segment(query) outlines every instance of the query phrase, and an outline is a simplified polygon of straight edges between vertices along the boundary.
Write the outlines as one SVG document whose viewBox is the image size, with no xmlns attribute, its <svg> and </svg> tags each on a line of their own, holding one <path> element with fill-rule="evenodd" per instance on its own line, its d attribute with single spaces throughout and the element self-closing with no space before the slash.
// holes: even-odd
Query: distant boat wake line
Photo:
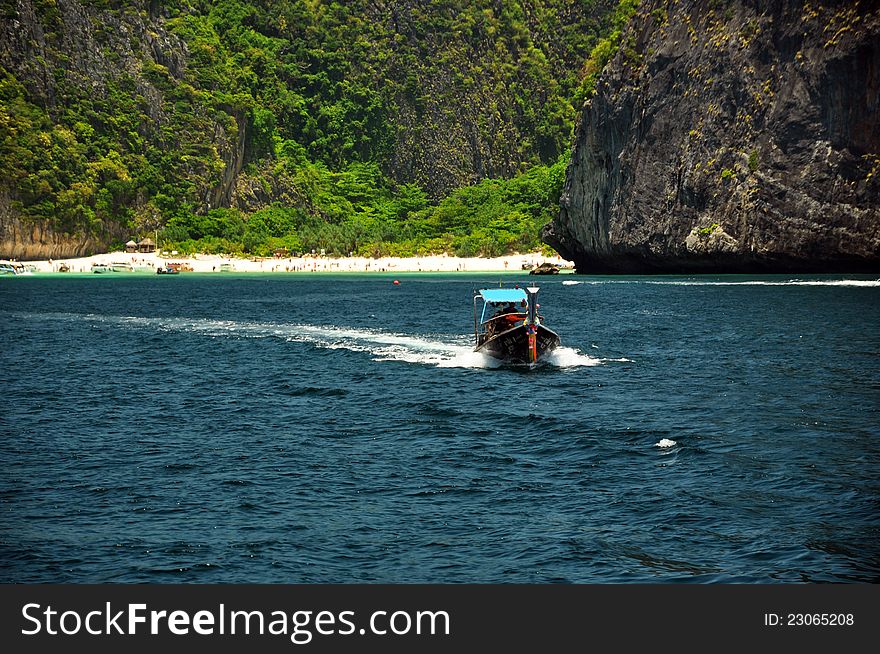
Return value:
<svg viewBox="0 0 880 654">
<path fill-rule="evenodd" d="M 369 329 L 298 324 L 258 323 L 202 319 L 127 317 L 69 314 L 28 314 L 28 316 L 43 319 L 53 317 L 160 330 L 201 334 L 210 337 L 255 338 L 278 338 L 291 342 L 307 343 L 324 349 L 340 349 L 371 354 L 374 361 L 395 361 L 431 365 L 446 368 L 493 368 L 502 365 L 490 357 L 474 352 L 467 335 L 460 337 L 456 343 L 425 336 L 408 335 Z M 547 361 L 551 366 L 563 368 L 600 365 L 612 361 L 629 361 L 625 359 L 600 359 L 583 354 L 574 348 L 560 347 L 550 355 Z"/>
<path fill-rule="evenodd" d="M 683 286 L 831 286 L 854 287 L 880 287 L 880 280 L 791 280 L 769 281 L 754 280 L 740 281 L 711 281 L 688 280 L 684 281 L 648 281 L 642 282 L 648 284 Z"/>
<path fill-rule="evenodd" d="M 584 284 L 593 286 L 615 284 L 641 284 L 675 286 L 820 286 L 843 287 L 880 287 L 880 280 L 856 280 L 852 279 L 832 280 L 800 280 L 796 279 L 772 281 L 762 280 L 727 281 L 701 280 L 648 280 L 609 279 L 605 280 L 563 281 L 562 285 L 571 286 Z"/>
</svg>

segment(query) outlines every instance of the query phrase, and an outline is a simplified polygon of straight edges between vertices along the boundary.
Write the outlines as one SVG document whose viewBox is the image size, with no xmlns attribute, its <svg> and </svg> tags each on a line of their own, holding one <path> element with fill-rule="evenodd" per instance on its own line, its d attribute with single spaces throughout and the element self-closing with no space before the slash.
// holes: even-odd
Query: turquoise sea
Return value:
<svg viewBox="0 0 880 654">
<path fill-rule="evenodd" d="M 880 569 L 880 279 L 862 276 L 539 277 L 541 310 L 564 344 L 550 364 L 532 371 L 497 366 L 471 351 L 473 290 L 537 280 L 510 273 L 440 275 L 40 275 L 0 278 L 0 467 L 0 582 L 111 582 L 485 582 L 492 583 L 761 582 L 878 582 Z"/>
</svg>

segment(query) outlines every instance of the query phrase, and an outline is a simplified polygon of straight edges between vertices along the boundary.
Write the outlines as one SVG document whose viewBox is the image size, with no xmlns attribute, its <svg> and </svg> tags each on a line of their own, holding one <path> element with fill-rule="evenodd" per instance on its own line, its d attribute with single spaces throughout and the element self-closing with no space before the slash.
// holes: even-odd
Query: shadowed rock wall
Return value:
<svg viewBox="0 0 880 654">
<path fill-rule="evenodd" d="M 545 228 L 544 239 L 576 264 L 578 272 L 773 272 L 872 271 L 880 269 L 880 21 L 877 3 L 733 2 L 674 0 L 645 2 L 623 36 L 620 50 L 601 76 L 596 93 L 583 107 L 557 219 Z"/>
</svg>

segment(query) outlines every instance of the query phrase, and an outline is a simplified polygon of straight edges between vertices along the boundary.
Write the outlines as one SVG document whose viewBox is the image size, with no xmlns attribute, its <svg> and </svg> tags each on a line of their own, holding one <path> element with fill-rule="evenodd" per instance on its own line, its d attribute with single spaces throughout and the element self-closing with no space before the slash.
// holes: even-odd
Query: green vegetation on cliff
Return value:
<svg viewBox="0 0 880 654">
<path fill-rule="evenodd" d="M 0 56 L 0 165 L 6 174 L 0 192 L 23 219 L 42 221 L 65 233 L 99 235 L 108 243 L 159 229 L 162 240 L 181 248 L 265 254 L 275 248 L 366 254 L 440 252 L 493 255 L 539 247 L 539 230 L 556 212 L 575 115 L 572 101 L 582 93 L 582 62 L 604 35 L 620 33 L 621 9 L 611 14 L 609 1 L 559 0 L 398 2 L 295 0 L 264 2 L 176 0 L 130 4 L 104 0 L 0 0 L 5 55 Z"/>
<path fill-rule="evenodd" d="M 475 185 L 456 190 L 437 204 L 431 204 L 417 185 L 404 185 L 391 190 L 374 164 L 355 164 L 341 173 L 326 173 L 315 181 L 313 200 L 316 213 L 311 214 L 301 208 L 274 204 L 246 216 L 236 209 L 213 209 L 204 214 L 182 213 L 172 218 L 163 232 L 163 238 L 184 252 L 271 254 L 276 248 L 286 248 L 292 252 L 325 251 L 334 255 L 405 256 L 447 252 L 462 256 L 498 256 L 512 252 L 534 251 L 542 247 L 539 237 L 540 228 L 552 219 L 552 212 L 559 201 L 567 160 L 563 158 L 552 166 L 537 166 L 510 180 L 487 179 Z"/>
</svg>

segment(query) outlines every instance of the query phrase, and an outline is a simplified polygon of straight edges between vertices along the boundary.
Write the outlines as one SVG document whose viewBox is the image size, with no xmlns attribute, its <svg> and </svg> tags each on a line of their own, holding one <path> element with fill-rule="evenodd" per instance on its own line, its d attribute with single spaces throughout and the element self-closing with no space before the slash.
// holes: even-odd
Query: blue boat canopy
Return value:
<svg viewBox="0 0 880 654">
<path fill-rule="evenodd" d="M 479 292 L 484 301 L 490 303 L 517 303 L 526 300 L 527 296 L 525 290 L 519 289 L 495 288 L 497 289 L 488 289 L 480 290 Z"/>
</svg>

